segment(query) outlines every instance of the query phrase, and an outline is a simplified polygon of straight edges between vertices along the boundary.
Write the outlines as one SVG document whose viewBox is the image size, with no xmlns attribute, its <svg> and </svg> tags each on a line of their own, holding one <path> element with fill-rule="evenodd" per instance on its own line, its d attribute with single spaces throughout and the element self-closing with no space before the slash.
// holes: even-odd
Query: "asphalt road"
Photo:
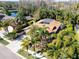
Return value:
<svg viewBox="0 0 79 59">
<path fill-rule="evenodd" d="M 23 59 L 21 58 L 15 54 L 7 48 L 4 46 L 0 44 L 0 59 Z"/>
</svg>

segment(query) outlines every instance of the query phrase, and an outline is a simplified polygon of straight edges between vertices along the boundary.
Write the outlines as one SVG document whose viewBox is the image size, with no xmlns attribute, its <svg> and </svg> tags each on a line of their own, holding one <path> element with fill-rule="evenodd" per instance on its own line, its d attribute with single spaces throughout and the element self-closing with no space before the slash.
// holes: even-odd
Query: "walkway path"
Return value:
<svg viewBox="0 0 79 59">
<path fill-rule="evenodd" d="M 20 40 L 24 37 L 22 36 L 13 41 L 8 45 L 7 46 L 8 48 L 15 52 L 19 52 L 18 51 L 20 48 Z"/>
</svg>

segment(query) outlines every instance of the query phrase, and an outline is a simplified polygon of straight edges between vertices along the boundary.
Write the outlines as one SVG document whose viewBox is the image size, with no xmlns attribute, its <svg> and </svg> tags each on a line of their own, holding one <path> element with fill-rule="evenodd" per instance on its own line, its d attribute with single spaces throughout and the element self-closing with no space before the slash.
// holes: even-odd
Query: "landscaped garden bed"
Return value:
<svg viewBox="0 0 79 59">
<path fill-rule="evenodd" d="M 4 40 L 5 39 L 0 38 L 0 43 L 6 45 L 10 43 Z"/>
<path fill-rule="evenodd" d="M 25 51 L 20 49 L 18 52 L 18 53 L 27 59 L 36 59 L 36 58 L 29 54 Z"/>
</svg>

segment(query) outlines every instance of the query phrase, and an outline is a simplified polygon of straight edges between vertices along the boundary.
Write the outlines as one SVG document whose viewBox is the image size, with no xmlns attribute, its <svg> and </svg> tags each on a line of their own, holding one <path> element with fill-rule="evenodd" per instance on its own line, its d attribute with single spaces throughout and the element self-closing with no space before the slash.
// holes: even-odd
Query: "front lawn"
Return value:
<svg viewBox="0 0 79 59">
<path fill-rule="evenodd" d="M 37 59 L 35 58 L 31 55 L 29 54 L 25 51 L 20 49 L 18 52 L 18 53 L 27 59 Z"/>
<path fill-rule="evenodd" d="M 0 43 L 6 45 L 10 43 L 6 41 L 1 38 L 0 39 Z"/>
</svg>

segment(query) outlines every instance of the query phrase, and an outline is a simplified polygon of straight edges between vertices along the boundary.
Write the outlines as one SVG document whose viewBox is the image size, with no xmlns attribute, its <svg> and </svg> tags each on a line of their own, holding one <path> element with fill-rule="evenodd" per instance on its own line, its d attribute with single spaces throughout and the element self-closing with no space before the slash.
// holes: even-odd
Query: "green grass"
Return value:
<svg viewBox="0 0 79 59">
<path fill-rule="evenodd" d="M 30 55 L 25 51 L 20 49 L 18 52 L 19 54 L 23 56 L 27 59 L 37 59 L 35 58 L 31 55 Z"/>
<path fill-rule="evenodd" d="M 0 43 L 6 45 L 10 43 L 6 41 L 1 38 L 0 39 Z"/>
</svg>

